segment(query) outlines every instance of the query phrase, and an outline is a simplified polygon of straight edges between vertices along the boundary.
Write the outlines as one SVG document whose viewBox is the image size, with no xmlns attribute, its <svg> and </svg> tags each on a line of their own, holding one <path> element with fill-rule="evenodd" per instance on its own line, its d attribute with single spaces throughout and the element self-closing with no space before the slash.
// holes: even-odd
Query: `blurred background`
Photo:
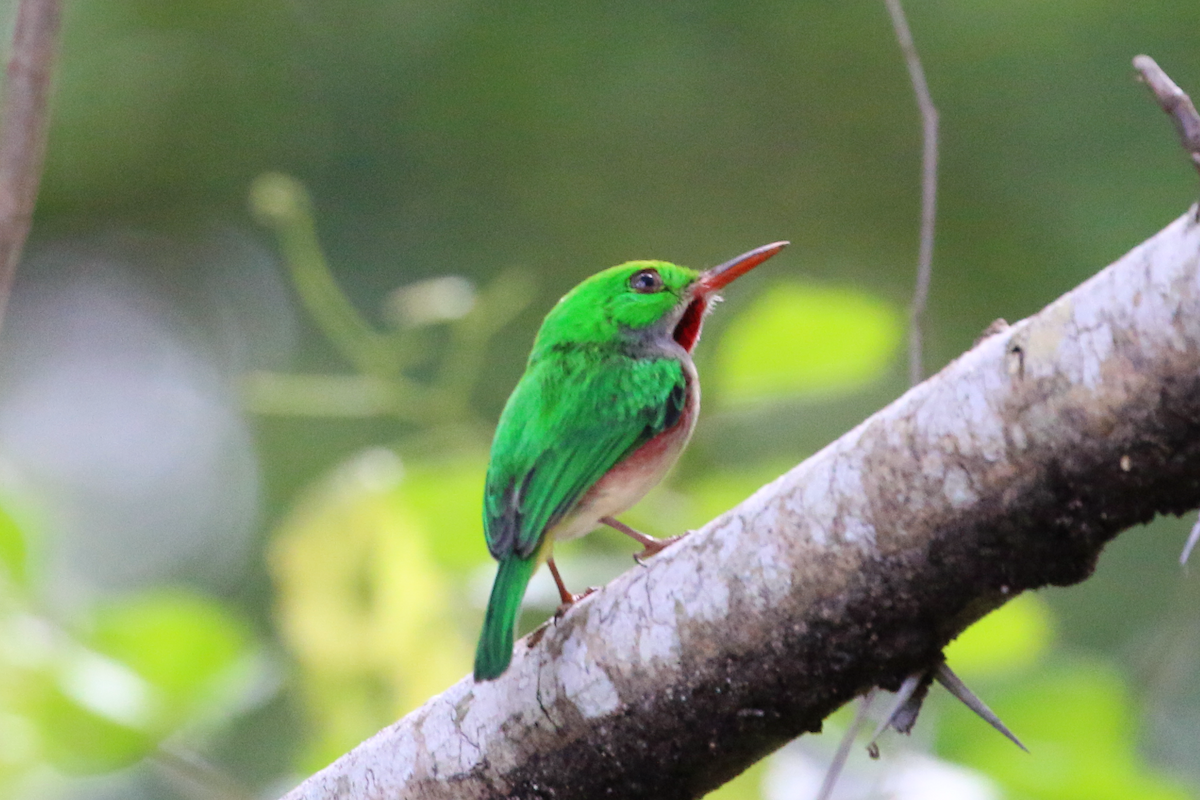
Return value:
<svg viewBox="0 0 1200 800">
<path fill-rule="evenodd" d="M 467 673 L 493 568 L 480 533 L 479 506 L 491 430 L 547 307 L 585 275 L 632 258 L 661 258 L 701 268 L 778 238 L 794 246 L 729 289 L 698 350 L 706 403 L 694 441 L 677 470 L 626 521 L 659 536 L 698 526 L 833 439 L 905 390 L 904 330 L 918 247 L 920 125 L 908 79 L 883 3 L 489 3 L 449 0 L 73 0 L 67 5 L 46 168 L 36 219 L 0 344 L 0 796 L 23 800 L 270 799 Z M 1019 3 L 948 1 L 907 8 L 942 121 L 941 180 L 927 351 L 930 372 L 957 356 L 994 318 L 1022 319 L 1181 215 L 1198 187 L 1168 121 L 1133 77 L 1131 56 L 1148 52 L 1185 88 L 1200 94 L 1200 5 L 1193 1 Z M 1119 537 L 1086 584 L 1021 597 L 952 645 L 949 662 L 1031 748 L 1027 756 L 935 690 L 911 739 L 884 737 L 879 762 L 854 749 L 839 798 L 1184 798 L 1200 796 L 1200 583 L 1177 564 L 1191 520 L 1164 519 Z M 792 744 L 713 796 L 775 800 L 811 798 L 849 716 L 843 709 L 822 734 Z M 602 583 L 629 567 L 633 544 L 609 531 L 560 549 L 559 562 L 572 587 Z M 558 602 L 544 575 L 531 588 L 523 627 L 538 624 Z M 14 4 L 3 2 L 6 43 Z"/>
</svg>

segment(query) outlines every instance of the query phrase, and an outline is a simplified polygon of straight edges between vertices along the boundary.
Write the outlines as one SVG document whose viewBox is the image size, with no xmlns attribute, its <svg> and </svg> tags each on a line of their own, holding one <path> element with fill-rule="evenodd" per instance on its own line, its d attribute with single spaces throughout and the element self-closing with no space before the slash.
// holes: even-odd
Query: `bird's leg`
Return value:
<svg viewBox="0 0 1200 800">
<path fill-rule="evenodd" d="M 572 594 L 566 587 L 564 582 L 552 557 L 547 559 L 547 564 L 556 583 L 562 602 L 556 611 L 554 616 L 555 620 L 560 619 L 574 603 L 586 597 L 596 591 L 596 587 L 589 587 L 582 593 L 578 595 Z"/>
<path fill-rule="evenodd" d="M 568 606 L 575 602 L 575 596 L 567 589 L 555 563 L 553 558 L 547 558 L 547 564 L 555 581 L 563 606 Z"/>
<path fill-rule="evenodd" d="M 600 522 L 630 537 L 643 546 L 643 550 L 632 557 L 641 564 L 642 559 L 649 558 L 667 547 L 683 538 L 686 534 L 682 534 L 662 539 L 657 539 L 642 533 L 609 516 L 601 518 Z"/>
</svg>

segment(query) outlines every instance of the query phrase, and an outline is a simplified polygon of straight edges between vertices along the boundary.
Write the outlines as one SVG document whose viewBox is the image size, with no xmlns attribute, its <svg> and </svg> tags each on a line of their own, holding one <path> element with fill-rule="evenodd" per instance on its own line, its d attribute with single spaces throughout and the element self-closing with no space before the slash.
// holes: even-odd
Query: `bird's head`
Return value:
<svg viewBox="0 0 1200 800">
<path fill-rule="evenodd" d="M 637 335 L 649 332 L 668 333 L 689 354 L 698 341 L 704 318 L 719 290 L 783 249 L 789 242 L 782 241 L 760 247 L 703 272 L 662 261 L 632 261 L 605 270 L 587 279 L 565 295 L 546 317 L 535 344 L 535 353 L 561 343 L 610 342 L 632 333 Z"/>
</svg>

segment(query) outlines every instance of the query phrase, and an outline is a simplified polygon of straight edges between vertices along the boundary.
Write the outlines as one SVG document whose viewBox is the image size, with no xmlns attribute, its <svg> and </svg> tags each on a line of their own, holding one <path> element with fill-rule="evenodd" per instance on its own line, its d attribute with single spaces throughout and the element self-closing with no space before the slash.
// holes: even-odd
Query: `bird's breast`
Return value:
<svg viewBox="0 0 1200 800">
<path fill-rule="evenodd" d="M 676 462 L 687 444 L 695 426 L 700 400 L 699 383 L 690 359 L 683 365 L 687 394 L 681 413 L 675 425 L 650 439 L 612 468 L 584 494 L 568 519 L 558 526 L 554 533 L 554 539 L 565 540 L 584 535 L 595 528 L 601 518 L 621 514 L 637 503 L 656 485 L 661 481 Z"/>
</svg>

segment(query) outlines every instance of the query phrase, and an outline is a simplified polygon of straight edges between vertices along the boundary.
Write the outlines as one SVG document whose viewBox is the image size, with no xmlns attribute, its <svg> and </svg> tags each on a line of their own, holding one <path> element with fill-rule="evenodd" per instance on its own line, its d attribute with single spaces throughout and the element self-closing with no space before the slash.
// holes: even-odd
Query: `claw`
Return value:
<svg viewBox="0 0 1200 800">
<path fill-rule="evenodd" d="M 633 555 L 633 558 L 637 563 L 642 564 L 644 559 L 650 558 L 669 546 L 682 539 L 687 533 L 661 539 L 652 539 L 648 542 L 644 542 L 644 547 L 642 551 Z"/>
<path fill-rule="evenodd" d="M 559 605 L 554 614 L 553 619 L 556 624 L 566 613 L 575 604 L 598 590 L 598 587 L 588 587 L 584 592 L 575 595 L 571 595 L 570 600 L 565 600 Z"/>
</svg>

